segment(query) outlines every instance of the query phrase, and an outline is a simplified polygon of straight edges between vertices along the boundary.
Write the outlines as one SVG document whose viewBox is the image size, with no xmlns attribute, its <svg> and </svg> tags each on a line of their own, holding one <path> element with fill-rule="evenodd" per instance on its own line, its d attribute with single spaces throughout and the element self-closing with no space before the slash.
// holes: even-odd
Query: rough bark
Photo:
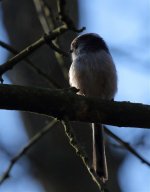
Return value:
<svg viewBox="0 0 150 192">
<path fill-rule="evenodd" d="M 3 109 L 18 110 L 32 112 L 51 116 L 56 117 L 59 119 L 63 119 L 64 117 L 68 117 L 72 121 L 81 121 L 90 123 L 94 122 L 112 125 L 116 126 L 133 127 L 137 127 L 150 128 L 150 105 L 144 105 L 139 103 L 121 102 L 108 101 L 104 100 L 99 100 L 99 98 L 95 98 L 80 96 L 74 93 L 75 90 L 69 89 L 58 90 L 54 90 L 43 88 L 29 87 L 14 85 L 0 85 L 0 108 Z"/>
</svg>

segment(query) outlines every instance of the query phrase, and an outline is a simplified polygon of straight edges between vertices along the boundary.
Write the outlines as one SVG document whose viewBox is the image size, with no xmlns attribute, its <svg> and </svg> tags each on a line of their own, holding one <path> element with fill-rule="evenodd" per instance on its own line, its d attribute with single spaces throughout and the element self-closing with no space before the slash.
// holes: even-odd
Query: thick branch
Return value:
<svg viewBox="0 0 150 192">
<path fill-rule="evenodd" d="M 82 96 L 77 95 L 69 89 L 63 90 L 52 90 L 48 89 L 31 87 L 27 87 L 15 85 L 0 85 L 0 109 L 18 110 L 31 112 L 53 116 L 62 119 L 65 115 L 72 121 L 96 122 L 100 122 L 104 124 L 108 124 L 117 126 L 134 127 L 139 127 L 150 128 L 150 106 L 137 103 L 123 102 L 104 101 L 97 98 L 90 98 Z"/>
</svg>

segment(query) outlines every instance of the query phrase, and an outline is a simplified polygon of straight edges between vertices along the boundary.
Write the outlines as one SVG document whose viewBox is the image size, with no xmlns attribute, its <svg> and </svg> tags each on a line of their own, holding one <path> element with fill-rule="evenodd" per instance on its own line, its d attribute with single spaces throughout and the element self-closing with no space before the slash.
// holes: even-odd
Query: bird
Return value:
<svg viewBox="0 0 150 192">
<path fill-rule="evenodd" d="M 78 94 L 85 96 L 93 97 L 98 98 L 102 100 L 114 100 L 114 97 L 117 91 L 117 72 L 116 67 L 108 47 L 104 40 L 99 34 L 95 33 L 88 33 L 77 36 L 71 43 L 70 49 L 71 53 L 72 61 L 69 71 L 69 80 L 70 86 L 77 88 L 79 90 Z M 95 173 L 104 184 L 108 179 L 108 173 L 106 159 L 104 139 L 103 135 L 104 129 L 102 123 L 92 123 L 92 167 Z"/>
</svg>

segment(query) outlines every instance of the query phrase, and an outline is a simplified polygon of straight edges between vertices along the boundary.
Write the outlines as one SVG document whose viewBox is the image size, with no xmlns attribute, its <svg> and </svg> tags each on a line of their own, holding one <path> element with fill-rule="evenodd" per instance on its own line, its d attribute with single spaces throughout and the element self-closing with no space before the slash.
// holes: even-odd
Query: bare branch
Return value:
<svg viewBox="0 0 150 192">
<path fill-rule="evenodd" d="M 60 88 L 60 85 L 50 76 L 44 72 L 38 67 L 34 64 L 33 63 L 32 61 L 27 58 L 25 58 L 24 61 L 26 61 L 34 71 L 35 71 L 43 78 L 49 82 L 49 84 L 55 88 Z M 0 41 L 0 46 L 11 52 L 13 54 L 19 54 L 19 51 L 18 51 L 14 48 L 6 43 L 2 41 Z"/>
<path fill-rule="evenodd" d="M 36 134 L 30 139 L 28 144 L 12 159 L 7 169 L 4 173 L 0 178 L 0 186 L 8 177 L 9 179 L 10 173 L 11 171 L 14 166 L 18 160 L 30 150 L 33 146 L 34 145 L 46 134 L 50 131 L 53 126 L 53 125 L 57 123 L 57 119 L 54 119 L 40 131 Z"/>
<path fill-rule="evenodd" d="M 74 24 L 74 23 L 71 19 L 66 13 L 65 9 L 66 5 L 66 0 L 57 0 L 57 5 L 58 9 L 59 19 L 68 26 L 68 28 L 74 31 L 79 33 L 86 29 L 85 27 L 81 28 L 82 29 L 77 29 Z"/>
<path fill-rule="evenodd" d="M 29 87 L 14 85 L 0 85 L 0 109 L 18 110 L 32 112 L 56 117 L 63 120 L 64 115 L 68 117 L 70 121 L 75 121 L 94 122 L 118 126 L 131 127 L 137 127 L 150 128 L 150 106 L 137 103 L 108 101 L 97 98 L 88 97 L 77 95 L 71 91 L 67 90 L 54 90 L 43 88 Z"/>
<path fill-rule="evenodd" d="M 1 65 L 0 66 L 0 76 L 1 78 L 3 74 L 7 71 L 13 68 L 17 63 L 33 53 L 36 49 L 40 47 L 46 42 L 54 40 L 56 38 L 61 35 L 68 30 L 67 26 L 65 25 L 63 25 L 53 30 L 51 33 L 47 34 L 46 34 L 39 39 L 35 42 L 26 48 L 10 59 L 5 63 Z M 2 82 L 2 77 L 1 80 Z"/>
<path fill-rule="evenodd" d="M 48 4 L 46 0 L 42 0 L 42 1 L 44 8 L 44 12 L 45 18 L 48 24 L 50 30 L 54 29 L 57 25 L 56 16 L 55 16 L 53 8 Z"/>
<path fill-rule="evenodd" d="M 68 55 L 70 54 L 64 51 L 58 47 L 52 42 L 50 42 L 48 43 L 51 48 L 58 53 L 66 57 L 70 56 Z"/>
<path fill-rule="evenodd" d="M 18 51 L 7 43 L 5 43 L 5 42 L 0 40 L 0 46 L 7 50 L 13 54 L 18 54 Z M 28 62 L 28 60 L 25 61 Z"/>
<path fill-rule="evenodd" d="M 80 158 L 88 171 L 90 174 L 93 180 L 97 185 L 101 192 L 102 188 L 102 185 L 99 180 L 99 179 L 95 173 L 92 167 L 89 166 L 88 159 L 85 153 L 82 148 L 81 148 L 76 140 L 76 139 L 73 133 L 72 132 L 72 128 L 68 118 L 66 117 L 64 117 L 64 121 L 62 121 L 62 123 L 64 127 L 66 136 L 68 137 L 70 145 L 72 146 L 76 153 Z"/>
<path fill-rule="evenodd" d="M 68 69 L 66 67 L 66 63 L 64 61 L 64 57 L 62 56 L 69 56 L 69 54 L 65 52 L 61 49 L 60 48 L 59 41 L 60 40 L 56 39 L 50 44 L 48 41 L 48 45 L 54 50 L 54 54 L 58 64 L 59 64 L 59 67 L 62 72 L 63 75 L 65 79 L 69 79 L 67 78 L 68 76 Z M 52 8 L 47 4 L 45 0 L 42 0 L 42 1 L 44 8 L 45 18 L 47 22 L 49 27 L 49 31 L 50 31 L 56 27 L 57 25 L 56 21 L 56 17 L 53 12 Z"/>
<path fill-rule="evenodd" d="M 44 0 L 33 0 L 36 8 L 39 19 L 43 29 L 46 34 L 50 31 L 53 30 L 54 27 L 56 27 L 56 25 L 53 13 L 52 14 L 52 10 Z M 69 53 L 67 53 L 61 49 L 60 48 L 58 44 L 57 40 L 54 40 L 54 44 L 53 42 L 48 40 L 47 43 L 50 47 L 51 48 L 55 51 L 55 56 L 58 63 L 63 74 L 65 79 L 67 79 L 68 69 L 66 69 L 66 68 L 63 57 L 61 56 L 69 56 Z M 60 2 L 62 1 L 58 2 L 58 6 L 59 18 L 68 28 L 69 29 L 75 31 L 80 32 L 85 29 L 83 27 L 81 30 L 77 30 L 74 25 L 73 21 L 69 18 L 69 16 L 65 14 L 65 7 L 66 3 L 63 1 L 64 2 Z"/>
<path fill-rule="evenodd" d="M 150 162 L 145 159 L 134 149 L 130 146 L 130 144 L 122 140 L 122 139 L 115 135 L 115 134 L 105 127 L 104 126 L 105 133 L 111 137 L 112 138 L 119 143 L 132 154 L 140 160 L 141 160 L 142 163 L 144 163 L 150 167 Z"/>
<path fill-rule="evenodd" d="M 33 0 L 37 13 L 37 14 L 39 18 L 39 20 L 43 29 L 46 34 L 50 33 L 49 32 L 49 27 L 45 18 L 44 11 L 43 10 L 42 1 L 40 0 Z"/>
</svg>

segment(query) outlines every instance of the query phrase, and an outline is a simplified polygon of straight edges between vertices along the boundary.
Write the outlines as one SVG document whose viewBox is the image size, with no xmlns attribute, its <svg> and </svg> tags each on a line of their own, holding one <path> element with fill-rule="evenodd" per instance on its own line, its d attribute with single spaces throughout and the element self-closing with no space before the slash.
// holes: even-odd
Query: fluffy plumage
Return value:
<svg viewBox="0 0 150 192">
<path fill-rule="evenodd" d="M 101 98 L 99 99 L 111 100 L 113 99 L 117 90 L 117 75 L 115 66 L 112 58 L 108 48 L 104 40 L 98 35 L 94 33 L 90 33 L 79 36 L 72 41 L 71 45 L 72 59 L 72 63 L 69 72 L 69 81 L 71 86 L 75 87 L 80 90 L 78 94 L 89 96 L 93 96 Z M 107 169 L 106 164 L 105 149 L 103 139 L 103 127 L 97 124 L 93 124 L 92 131 L 93 129 L 93 168 L 102 181 L 105 182 L 107 179 Z"/>
</svg>

